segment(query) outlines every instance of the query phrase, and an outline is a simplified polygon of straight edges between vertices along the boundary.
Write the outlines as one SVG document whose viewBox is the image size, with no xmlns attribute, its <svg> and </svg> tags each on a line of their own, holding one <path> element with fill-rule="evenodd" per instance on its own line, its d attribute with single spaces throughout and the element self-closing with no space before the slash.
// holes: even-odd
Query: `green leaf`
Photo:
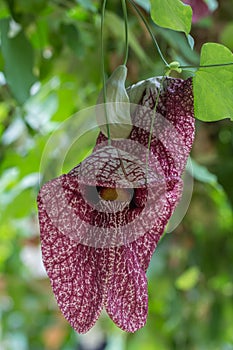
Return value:
<svg viewBox="0 0 233 350">
<path fill-rule="evenodd" d="M 15 37 L 9 37 L 9 19 L 5 19 L 0 21 L 1 36 L 2 44 L 2 53 L 4 58 L 5 68 L 5 73 L 7 82 L 13 94 L 19 103 L 22 104 L 25 102 L 30 95 L 30 89 L 32 85 L 36 80 L 36 78 L 33 73 L 34 58 L 33 57 L 33 51 L 30 43 L 27 39 L 21 30 Z"/>
<path fill-rule="evenodd" d="M 151 16 L 154 22 L 161 27 L 168 28 L 177 31 L 183 31 L 188 35 L 191 29 L 192 14 L 192 10 L 190 6 L 184 4 L 179 0 L 151 0 Z"/>
<path fill-rule="evenodd" d="M 224 66 L 201 68 L 197 71 L 193 80 L 194 102 L 195 117 L 203 121 L 215 121 L 227 118 L 233 119 L 233 65 Z M 233 55 L 231 51 L 223 45 L 212 43 L 208 43 L 203 45 L 201 52 L 201 58 L 200 65 L 209 65 L 233 63 Z"/>
<path fill-rule="evenodd" d="M 184 291 L 187 291 L 193 288 L 197 283 L 199 279 L 200 273 L 199 269 L 196 267 L 192 267 L 188 269 L 183 273 L 183 274 L 178 277 L 175 283 L 176 287 L 177 288 Z"/>
</svg>

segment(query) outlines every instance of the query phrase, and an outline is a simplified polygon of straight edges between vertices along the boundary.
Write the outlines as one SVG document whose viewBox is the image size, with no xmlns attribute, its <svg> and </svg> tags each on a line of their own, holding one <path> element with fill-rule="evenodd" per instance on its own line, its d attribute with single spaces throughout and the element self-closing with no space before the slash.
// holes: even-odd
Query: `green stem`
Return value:
<svg viewBox="0 0 233 350">
<path fill-rule="evenodd" d="M 103 0 L 102 10 L 101 17 L 101 57 L 102 73 L 103 91 L 104 108 L 105 114 L 106 123 L 107 131 L 108 142 L 109 146 L 111 144 L 111 140 L 109 123 L 106 105 L 107 99 L 107 94 L 106 81 L 105 72 L 104 53 L 104 37 L 103 33 L 104 29 L 104 24 L 105 12 L 106 4 L 107 0 Z"/>
<path fill-rule="evenodd" d="M 127 11 L 126 0 L 122 0 L 122 6 L 124 18 L 125 28 L 125 54 L 124 65 L 126 65 L 128 60 L 129 46 L 128 29 L 128 18 Z"/>
<path fill-rule="evenodd" d="M 207 65 L 191 66 L 179 66 L 179 68 L 184 69 L 199 68 L 211 68 L 215 67 L 228 66 L 233 65 L 233 62 L 231 62 L 229 63 L 215 64 Z"/>
<path fill-rule="evenodd" d="M 152 39 L 161 59 L 167 68 L 169 65 L 165 58 L 164 57 L 157 41 L 148 23 L 141 12 L 136 5 L 133 0 L 128 0 L 134 8 L 137 13 L 144 23 Z"/>
<path fill-rule="evenodd" d="M 156 113 L 160 96 L 162 89 L 164 81 L 166 77 L 166 75 L 163 75 L 158 93 L 156 97 L 155 104 L 153 111 L 153 114 L 151 122 L 150 131 L 148 142 L 148 149 L 146 159 L 146 183 L 147 181 L 148 174 L 149 162 L 149 157 L 151 144 L 153 132 L 155 121 Z"/>
</svg>

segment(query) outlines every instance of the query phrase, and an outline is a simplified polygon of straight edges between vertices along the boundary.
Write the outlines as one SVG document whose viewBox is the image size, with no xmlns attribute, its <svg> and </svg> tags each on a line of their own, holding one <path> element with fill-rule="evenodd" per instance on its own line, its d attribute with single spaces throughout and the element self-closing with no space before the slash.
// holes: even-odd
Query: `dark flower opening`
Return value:
<svg viewBox="0 0 233 350">
<path fill-rule="evenodd" d="M 112 188 L 102 187 L 98 187 L 97 192 L 98 190 L 99 195 L 103 200 L 110 201 L 115 201 L 126 202 L 130 203 L 133 197 L 134 191 L 133 189 L 127 188 Z"/>
</svg>

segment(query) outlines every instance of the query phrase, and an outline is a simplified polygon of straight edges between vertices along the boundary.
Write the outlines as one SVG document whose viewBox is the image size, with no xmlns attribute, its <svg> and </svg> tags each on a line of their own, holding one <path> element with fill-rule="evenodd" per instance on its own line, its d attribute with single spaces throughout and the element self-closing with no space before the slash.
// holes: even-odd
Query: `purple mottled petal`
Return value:
<svg viewBox="0 0 233 350">
<path fill-rule="evenodd" d="M 173 178 L 179 179 L 184 170 L 194 137 L 194 119 L 193 104 L 192 83 L 191 79 L 185 80 L 170 78 L 165 79 L 166 89 L 161 93 L 157 108 L 151 145 L 151 150 L 155 156 L 163 170 L 166 180 Z M 157 94 L 157 90 L 151 87 L 147 93 L 138 104 L 144 106 L 149 109 L 153 109 L 151 113 L 145 113 L 144 109 L 137 108 L 132 119 L 133 123 L 138 126 L 131 131 L 130 139 L 137 141 L 147 146 L 149 133 L 153 111 Z"/>
<path fill-rule="evenodd" d="M 107 301 L 105 306 L 108 313 L 111 318 L 116 324 L 119 327 L 123 330 L 129 332 L 134 332 L 145 325 L 147 317 L 148 309 L 147 281 L 146 276 L 139 263 L 136 255 L 132 248 L 125 246 L 113 250 L 113 259 L 111 268 L 112 273 L 109 277 L 108 284 Z"/>
<path fill-rule="evenodd" d="M 164 231 L 166 225 L 171 216 L 174 209 L 181 195 L 182 191 L 182 183 L 180 180 L 176 185 L 170 193 L 169 195 L 167 192 L 167 202 L 163 209 L 163 210 L 160 214 L 160 219 L 156 221 L 152 229 L 149 230 L 144 236 L 140 237 L 136 240 L 130 244 L 131 248 L 136 254 L 140 265 L 144 271 L 147 271 L 150 261 L 158 242 Z"/>
<path fill-rule="evenodd" d="M 146 272 L 151 258 L 159 240 L 164 231 L 165 227 L 173 212 L 182 194 L 182 183 L 181 179 L 173 184 L 169 181 L 170 177 L 175 174 L 180 177 L 184 170 L 187 159 L 191 149 L 194 138 L 195 125 L 193 107 L 192 81 L 189 79 L 185 81 L 178 79 L 174 79 L 170 78 L 167 82 L 167 88 L 166 92 L 162 94 L 158 105 L 158 109 L 165 119 L 169 121 L 174 128 L 169 127 L 169 133 L 166 133 L 166 128 L 160 128 L 159 140 L 155 138 L 152 142 L 151 149 L 157 156 L 166 176 L 167 181 L 166 204 L 163 209 L 158 220 L 154 224 L 153 228 L 142 237 L 131 243 L 133 249 L 136 253 L 141 266 Z M 144 96 L 139 104 L 146 105 L 153 109 L 155 102 L 156 90 L 150 90 L 150 98 Z M 140 130 L 134 129 L 131 134 L 131 138 L 138 139 L 144 142 L 142 138 L 145 134 L 140 134 Z M 136 112 L 133 121 L 137 120 L 137 122 L 142 124 L 147 123 L 147 119 Z M 158 127 L 157 123 L 154 127 Z"/>
<path fill-rule="evenodd" d="M 100 271 L 101 260 L 96 252 L 94 248 L 79 244 L 65 235 L 59 232 L 57 228 L 52 223 L 46 212 L 43 202 L 39 194 L 38 199 L 39 215 L 41 235 L 41 239 L 43 262 L 48 274 L 58 304 L 65 317 L 74 329 L 80 333 L 86 333 L 94 324 L 98 318 L 102 309 L 103 299 L 103 283 Z M 58 179 L 54 179 L 48 184 L 52 185 L 52 182 Z"/>
</svg>

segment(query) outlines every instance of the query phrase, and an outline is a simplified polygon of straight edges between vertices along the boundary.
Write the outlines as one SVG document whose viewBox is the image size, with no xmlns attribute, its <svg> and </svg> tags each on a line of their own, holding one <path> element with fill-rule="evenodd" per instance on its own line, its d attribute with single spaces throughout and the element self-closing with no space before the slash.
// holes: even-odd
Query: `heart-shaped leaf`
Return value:
<svg viewBox="0 0 233 350">
<path fill-rule="evenodd" d="M 203 121 L 215 121 L 227 118 L 233 119 L 233 55 L 231 51 L 223 45 L 212 43 L 208 43 L 203 45 L 201 52 L 201 58 L 200 65 L 212 65 L 223 64 L 223 66 L 217 66 L 204 68 L 200 68 L 196 73 L 193 79 L 194 103 L 195 117 Z M 232 65 L 224 65 L 224 64 L 232 63 Z"/>
<path fill-rule="evenodd" d="M 192 10 L 190 6 L 184 4 L 179 0 L 151 0 L 151 16 L 153 20 L 157 25 L 174 30 L 179 31 L 183 31 L 188 35 L 191 29 L 192 14 Z"/>
</svg>

